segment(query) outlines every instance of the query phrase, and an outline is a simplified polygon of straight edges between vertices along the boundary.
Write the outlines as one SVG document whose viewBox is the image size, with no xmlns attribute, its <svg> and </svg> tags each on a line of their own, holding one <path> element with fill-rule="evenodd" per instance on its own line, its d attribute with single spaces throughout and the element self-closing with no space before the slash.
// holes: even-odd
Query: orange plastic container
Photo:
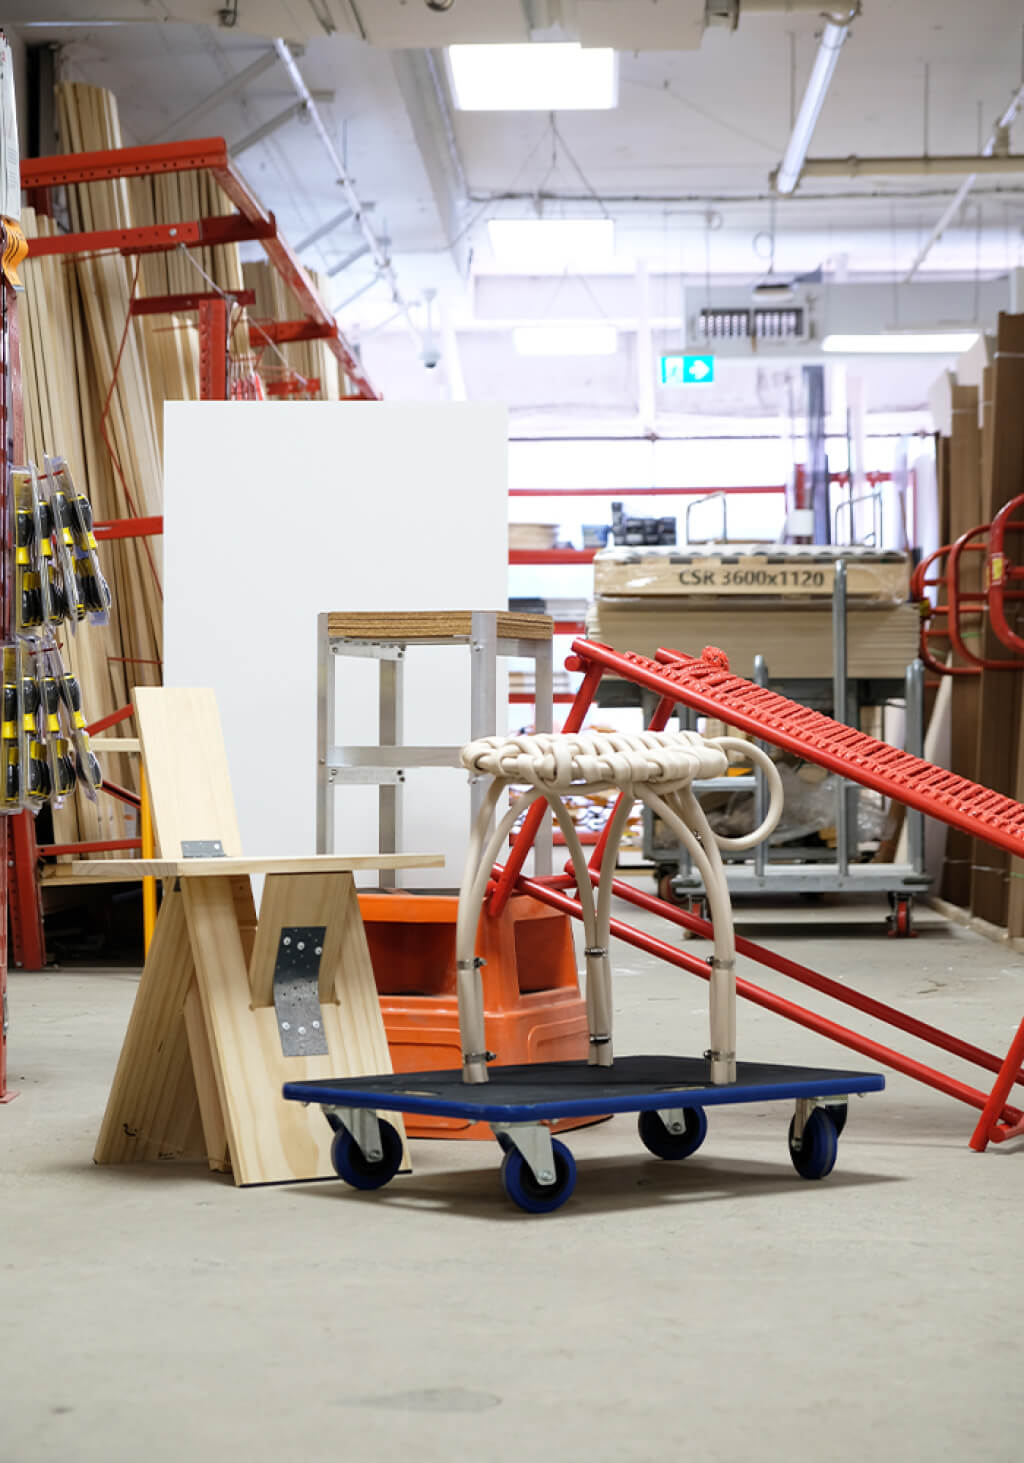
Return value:
<svg viewBox="0 0 1024 1463">
<path fill-rule="evenodd" d="M 588 1032 L 584 999 L 580 991 L 569 917 L 526 896 L 516 895 L 496 920 L 485 915 L 480 923 L 476 952 L 486 963 L 482 970 L 487 1045 L 503 1065 L 587 1058 Z M 455 957 L 456 897 L 396 892 L 358 895 L 395 1072 L 461 1068 L 462 1057 L 458 1021 Z M 410 1137 L 492 1138 L 488 1124 L 410 1114 L 404 1119 Z M 568 1120 L 552 1125 L 558 1129 L 582 1126 L 594 1119 Z"/>
</svg>

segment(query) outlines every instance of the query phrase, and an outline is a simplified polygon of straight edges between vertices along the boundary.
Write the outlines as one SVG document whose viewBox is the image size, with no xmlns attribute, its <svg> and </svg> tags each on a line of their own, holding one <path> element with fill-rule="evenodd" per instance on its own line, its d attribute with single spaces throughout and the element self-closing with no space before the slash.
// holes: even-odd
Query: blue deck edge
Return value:
<svg viewBox="0 0 1024 1463">
<path fill-rule="evenodd" d="M 467 1103 L 437 1097 L 364 1090 L 342 1086 L 334 1088 L 297 1081 L 285 1084 L 282 1094 L 286 1100 L 415 1114 L 442 1116 L 492 1122 L 511 1122 L 626 1113 L 682 1107 L 709 1106 L 792 1099 L 837 1096 L 883 1090 L 886 1082 L 883 1074 L 849 1074 L 845 1077 L 825 1080 L 765 1084 L 675 1088 L 612 1098 L 573 1099 L 494 1105 Z"/>
</svg>

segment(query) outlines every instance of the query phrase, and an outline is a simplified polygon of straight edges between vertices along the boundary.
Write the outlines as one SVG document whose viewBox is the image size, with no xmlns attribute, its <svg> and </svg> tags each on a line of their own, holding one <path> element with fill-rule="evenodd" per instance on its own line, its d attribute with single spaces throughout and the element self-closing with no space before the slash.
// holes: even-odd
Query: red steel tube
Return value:
<svg viewBox="0 0 1024 1463">
<path fill-rule="evenodd" d="M 104 779 L 101 784 L 101 789 L 115 798 L 137 809 L 141 808 L 141 799 L 139 795 L 128 789 Z"/>
<path fill-rule="evenodd" d="M 160 535 L 164 530 L 164 520 L 162 515 L 102 521 L 94 523 L 94 534 L 99 541 L 107 540 L 133 538 Z"/>
<path fill-rule="evenodd" d="M 618 808 L 624 794 L 620 793 L 614 807 L 605 822 L 593 853 L 589 861 L 589 867 L 593 870 L 599 870 L 603 859 L 604 853 L 615 812 Z M 652 716 L 648 730 L 657 731 L 664 730 L 675 708 L 675 701 L 670 698 L 663 698 L 658 704 Z"/>
<path fill-rule="evenodd" d="M 547 808 L 546 800 L 540 798 L 527 812 L 520 830 L 510 847 L 508 858 L 490 894 L 485 910 L 492 917 L 498 917 L 505 908 L 527 856 L 540 830 Z M 603 675 L 603 669 L 598 666 L 590 666 L 585 673 L 563 727 L 563 731 L 572 732 L 580 730 Z"/>
<path fill-rule="evenodd" d="M 736 992 L 758 1005 L 925 1084 L 974 1108 L 985 1109 L 989 1095 L 869 1039 L 738 977 L 736 981 Z M 659 939 L 613 918 L 610 929 L 612 935 L 679 968 L 709 980 L 711 972 L 706 962 L 688 955 Z M 546 904 L 578 918 L 581 914 L 580 902 L 531 878 L 519 877 L 517 888 Z M 1014 1124 L 1024 1119 L 1024 1113 L 1007 1105 L 1000 1114 L 1004 1121 Z"/>
<path fill-rule="evenodd" d="M 978 1066 L 999 1074 L 1004 1069 L 1005 1059 L 959 1039 L 929 1024 L 910 1017 L 901 1011 L 737 935 L 735 941 L 737 953 L 794 980 Z M 612 882 L 615 895 L 709 939 L 714 936 L 711 921 L 672 906 L 635 888 L 624 881 L 616 879 Z M 1018 1069 L 1010 1082 L 1024 1085 L 1024 1072 Z"/>
<path fill-rule="evenodd" d="M 1017 1135 L 1021 1124 L 1020 1114 L 1010 1121 L 1010 1131 L 999 1128 L 998 1121 L 1020 1065 L 1024 1058 L 1024 1021 L 1022 1021 L 1004 1061 L 998 1078 L 985 1104 L 981 1116 L 970 1141 L 970 1147 L 976 1151 L 984 1151 L 988 1141 L 993 1140 L 998 1142 Z"/>
<path fill-rule="evenodd" d="M 141 849 L 141 839 L 119 839 L 76 843 L 39 845 L 38 852 L 40 856 L 53 857 L 64 855 L 78 855 L 90 853 L 120 850 Z"/>
<path fill-rule="evenodd" d="M 664 487 L 608 489 L 596 488 L 509 489 L 509 497 L 545 498 L 550 497 L 594 497 L 615 499 L 631 497 L 684 496 L 703 496 L 720 493 L 727 495 L 773 495 L 784 494 L 786 490 L 784 485 L 772 486 L 727 486 L 723 488 L 699 487 Z"/>
<path fill-rule="evenodd" d="M 89 735 L 94 735 L 112 726 L 130 718 L 135 714 L 133 705 L 128 705 L 87 725 L 86 730 Z"/>
</svg>

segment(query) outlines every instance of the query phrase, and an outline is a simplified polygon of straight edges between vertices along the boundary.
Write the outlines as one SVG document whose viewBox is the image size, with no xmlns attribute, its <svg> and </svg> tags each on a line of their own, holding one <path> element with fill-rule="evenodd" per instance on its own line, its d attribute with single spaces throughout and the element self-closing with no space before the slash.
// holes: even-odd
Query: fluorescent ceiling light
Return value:
<svg viewBox="0 0 1024 1463">
<path fill-rule="evenodd" d="M 848 34 L 853 15 L 841 24 L 830 20 L 825 26 L 812 70 L 784 157 L 774 177 L 774 187 L 782 195 L 792 194 L 798 184 L 806 157 L 838 60 L 840 51 Z"/>
<path fill-rule="evenodd" d="M 615 325 L 594 325 L 536 326 L 515 327 L 512 332 L 514 348 L 518 354 L 525 356 L 598 356 L 615 354 L 618 347 L 618 332 Z"/>
<path fill-rule="evenodd" d="M 520 268 L 563 269 L 568 266 L 582 267 L 611 262 L 615 248 L 615 227 L 612 219 L 528 219 L 524 220 L 491 220 L 488 224 L 488 231 L 496 262 L 502 266 Z"/>
<path fill-rule="evenodd" d="M 576 43 L 547 43 L 452 45 L 447 49 L 455 108 L 470 111 L 553 111 L 614 108 L 617 104 L 617 66 L 615 50 L 602 48 L 585 49 Z"/>
<path fill-rule="evenodd" d="M 871 334 L 829 335 L 822 340 L 822 351 L 828 353 L 859 354 L 937 354 L 957 355 L 970 348 L 978 339 L 978 331 L 952 332 Z"/>
</svg>

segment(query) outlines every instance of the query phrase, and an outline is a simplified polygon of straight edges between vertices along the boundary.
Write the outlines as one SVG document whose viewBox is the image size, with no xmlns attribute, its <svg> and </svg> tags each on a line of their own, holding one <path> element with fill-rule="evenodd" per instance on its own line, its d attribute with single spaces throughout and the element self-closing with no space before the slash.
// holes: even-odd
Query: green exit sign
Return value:
<svg viewBox="0 0 1024 1463">
<path fill-rule="evenodd" d="M 660 357 L 660 380 L 662 385 L 673 387 L 694 384 L 711 384 L 714 379 L 714 357 L 710 355 L 671 354 Z"/>
</svg>

